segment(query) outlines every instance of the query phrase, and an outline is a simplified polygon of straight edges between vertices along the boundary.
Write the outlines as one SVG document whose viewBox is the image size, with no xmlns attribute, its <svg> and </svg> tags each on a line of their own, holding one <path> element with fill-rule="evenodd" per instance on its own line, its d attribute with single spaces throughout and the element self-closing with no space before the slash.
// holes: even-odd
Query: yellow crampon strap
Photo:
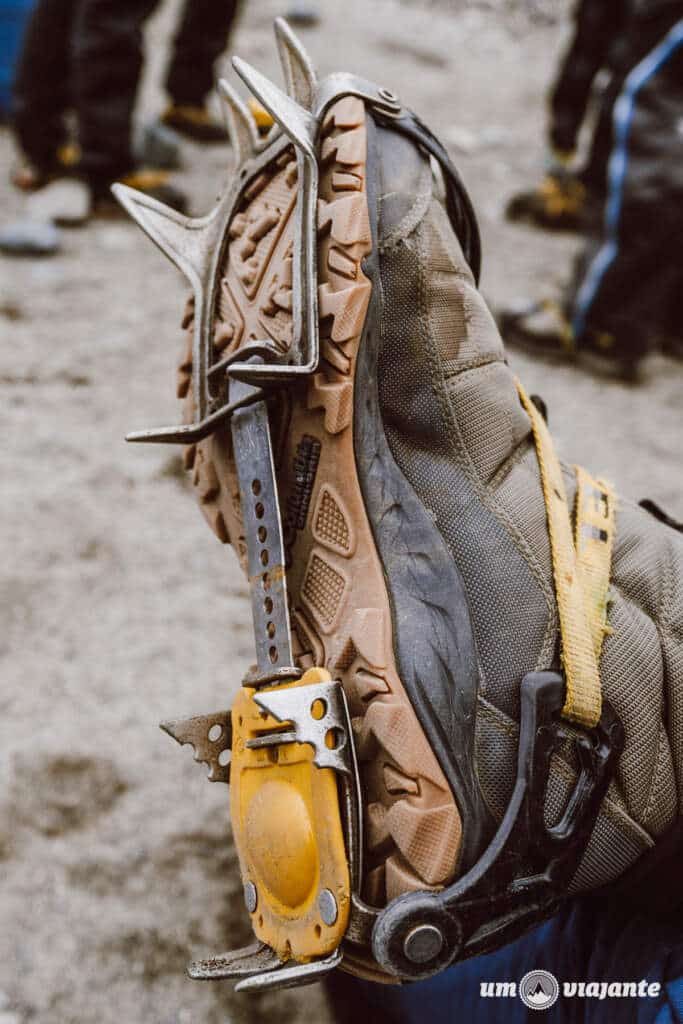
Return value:
<svg viewBox="0 0 683 1024">
<path fill-rule="evenodd" d="M 603 480 L 594 480 L 583 467 L 576 466 L 577 486 L 575 536 L 575 546 L 595 655 L 599 663 L 604 636 L 610 632 L 607 623 L 607 608 L 611 569 L 611 562 L 615 525 L 615 497 L 609 486 Z"/>
<path fill-rule="evenodd" d="M 603 637 L 607 631 L 606 612 L 614 531 L 614 497 L 607 485 L 593 480 L 583 469 L 577 469 L 576 531 L 574 535 L 562 472 L 549 431 L 541 414 L 517 381 L 521 402 L 531 420 L 540 472 L 548 525 L 562 645 L 562 659 L 567 689 L 563 716 L 587 727 L 594 727 L 600 719 L 602 703 L 599 664 Z"/>
</svg>

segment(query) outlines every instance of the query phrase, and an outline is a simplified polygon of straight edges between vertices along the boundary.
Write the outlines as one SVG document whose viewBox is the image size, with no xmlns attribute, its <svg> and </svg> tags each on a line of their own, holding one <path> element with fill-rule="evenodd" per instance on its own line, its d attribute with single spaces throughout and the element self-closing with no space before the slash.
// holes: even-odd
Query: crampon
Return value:
<svg viewBox="0 0 683 1024">
<path fill-rule="evenodd" d="M 681 562 L 675 533 L 615 497 L 608 483 L 559 463 L 543 417 L 509 370 L 494 324 L 477 290 L 481 250 L 476 220 L 461 179 L 440 142 L 392 91 L 352 75 L 334 74 L 320 80 L 287 24 L 279 19 L 275 32 L 286 81 L 284 92 L 237 58 L 234 69 L 275 122 L 263 138 L 231 84 L 220 82 L 235 159 L 230 186 L 210 215 L 190 220 L 125 187 L 115 186 L 117 198 L 191 283 L 192 295 L 183 323 L 188 338 L 177 375 L 182 423 L 131 434 L 130 441 L 180 444 L 201 510 L 220 541 L 232 544 L 250 584 L 256 658 L 230 710 L 163 725 L 210 767 L 210 781 L 229 783 L 232 825 L 255 944 L 189 966 L 195 979 L 235 978 L 243 990 L 312 983 L 336 967 L 380 982 L 427 978 L 461 959 L 495 949 L 551 915 L 568 894 L 610 882 L 629 868 L 675 820 L 678 804 L 670 796 L 678 753 L 659 712 L 668 663 L 656 643 L 659 568 L 639 590 L 648 641 L 638 648 L 628 598 L 638 537 L 659 565 Z M 621 757 L 636 686 L 652 721 Z"/>
</svg>

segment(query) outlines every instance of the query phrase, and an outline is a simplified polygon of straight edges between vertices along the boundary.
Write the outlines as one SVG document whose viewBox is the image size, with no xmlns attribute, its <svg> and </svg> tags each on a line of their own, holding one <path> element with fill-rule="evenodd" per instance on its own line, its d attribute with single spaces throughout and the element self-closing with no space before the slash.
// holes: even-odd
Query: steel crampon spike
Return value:
<svg viewBox="0 0 683 1024">
<path fill-rule="evenodd" d="M 315 152 L 316 118 L 296 101 L 272 83 L 262 74 L 246 62 L 237 57 L 233 57 L 232 62 L 234 69 L 247 86 L 297 148 L 303 151 L 306 155 L 315 161 Z"/>
<path fill-rule="evenodd" d="M 231 84 L 227 80 L 220 78 L 217 86 L 218 92 L 224 102 L 224 111 L 227 124 L 227 128 L 233 152 L 233 165 L 236 169 L 245 161 L 252 158 L 259 148 L 259 141 L 254 120 L 249 111 Z"/>
<path fill-rule="evenodd" d="M 213 714 L 176 720 L 171 720 L 160 723 L 160 728 L 182 745 L 188 744 L 194 749 L 194 761 L 205 764 L 209 767 L 208 780 L 214 782 L 230 782 L 230 763 L 222 764 L 222 756 L 225 751 L 230 751 L 232 743 L 231 711 L 221 711 Z"/>
<path fill-rule="evenodd" d="M 188 976 L 194 980 L 215 980 L 244 978 L 269 972 L 280 966 L 280 960 L 276 953 L 264 943 L 257 941 L 249 946 L 212 957 L 207 959 L 194 961 L 189 964 L 187 970 Z"/>
<path fill-rule="evenodd" d="M 123 184 L 117 183 L 112 186 L 112 193 L 128 213 L 171 262 L 182 272 L 196 290 L 200 285 L 201 266 L 205 262 L 214 216 L 214 211 L 204 218 L 188 218 L 157 200 Z"/>
<path fill-rule="evenodd" d="M 286 963 L 277 968 L 258 974 L 252 974 L 239 981 L 235 988 L 235 992 L 248 992 L 271 991 L 281 989 L 298 987 L 318 982 L 326 975 L 335 969 L 341 964 L 343 957 L 341 950 L 337 949 L 330 955 L 322 959 L 292 964 Z"/>
<path fill-rule="evenodd" d="M 318 85 L 316 72 L 303 46 L 284 18 L 278 16 L 274 23 L 274 28 L 279 55 L 285 79 L 288 94 L 304 108 L 310 112 L 314 108 Z"/>
<path fill-rule="evenodd" d="M 264 943 L 257 942 L 244 948 L 204 960 L 192 962 L 187 969 L 188 976 L 195 980 L 221 980 L 226 979 L 239 980 L 235 991 L 258 991 L 279 989 L 314 983 L 340 965 L 342 958 L 341 950 L 337 950 L 328 957 L 307 963 L 283 964 L 275 952 Z"/>
</svg>

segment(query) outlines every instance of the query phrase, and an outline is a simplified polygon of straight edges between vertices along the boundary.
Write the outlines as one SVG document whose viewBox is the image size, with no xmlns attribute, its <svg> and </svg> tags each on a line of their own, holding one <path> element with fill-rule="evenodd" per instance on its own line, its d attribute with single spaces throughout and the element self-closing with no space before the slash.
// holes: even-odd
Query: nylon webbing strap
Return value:
<svg viewBox="0 0 683 1024">
<path fill-rule="evenodd" d="M 608 633 L 607 620 L 607 607 L 611 570 L 611 563 L 615 526 L 615 495 L 604 481 L 593 479 L 582 467 L 576 466 L 577 485 L 575 538 L 575 546 L 582 583 L 587 614 L 595 654 L 599 664 L 604 636 Z"/>
<path fill-rule="evenodd" d="M 599 658 L 604 634 L 614 528 L 614 499 L 605 484 L 594 482 L 584 470 L 580 471 L 577 505 L 576 545 L 562 472 L 549 431 L 541 414 L 518 382 L 517 387 L 523 407 L 530 417 L 540 470 L 548 525 L 562 645 L 562 659 L 567 691 L 562 715 L 586 727 L 593 728 L 600 719 L 602 702 L 599 668 Z"/>
</svg>

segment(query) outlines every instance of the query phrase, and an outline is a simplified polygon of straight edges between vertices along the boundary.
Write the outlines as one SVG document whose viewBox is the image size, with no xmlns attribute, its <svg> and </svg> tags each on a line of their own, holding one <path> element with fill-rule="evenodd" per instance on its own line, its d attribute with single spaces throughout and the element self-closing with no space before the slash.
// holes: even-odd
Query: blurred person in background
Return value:
<svg viewBox="0 0 683 1024">
<path fill-rule="evenodd" d="M 38 0 L 26 31 L 15 82 L 13 102 L 13 126 L 24 160 L 13 176 L 14 185 L 30 191 L 66 174 L 77 175 L 89 186 L 94 207 L 108 202 L 111 182 L 120 180 L 181 210 L 186 204 L 185 198 L 168 180 L 167 172 L 137 167 L 132 148 L 132 116 L 143 65 L 143 24 L 158 5 L 158 0 Z M 224 129 L 210 117 L 205 99 L 213 84 L 213 65 L 224 49 L 238 9 L 238 0 L 186 0 L 175 39 L 166 85 L 171 102 L 161 120 L 186 136 L 201 142 L 225 140 Z M 67 115 L 71 109 L 76 114 L 78 149 L 70 145 Z"/>
<path fill-rule="evenodd" d="M 612 141 L 612 110 L 629 66 L 629 61 L 624 32 L 630 0 L 581 0 L 576 7 L 574 34 L 561 63 L 558 76 L 549 96 L 548 151 L 545 176 L 538 188 L 513 196 L 505 213 L 511 221 L 523 221 L 552 230 L 580 230 L 589 226 L 601 209 L 606 185 L 606 168 Z M 584 167 L 578 171 L 573 167 L 581 128 L 587 114 L 595 81 L 599 73 L 607 71 L 611 76 L 601 96 L 588 156 Z"/>
<path fill-rule="evenodd" d="M 589 239 L 562 302 L 522 302 L 498 316 L 506 343 L 522 345 L 533 352 L 572 357 L 587 355 L 626 379 L 636 380 L 643 357 L 655 347 L 680 355 L 682 333 L 677 304 L 682 278 L 683 254 L 683 0 L 632 0 L 621 47 L 628 70 L 613 108 L 612 128 L 603 218 L 595 239 Z"/>
</svg>

